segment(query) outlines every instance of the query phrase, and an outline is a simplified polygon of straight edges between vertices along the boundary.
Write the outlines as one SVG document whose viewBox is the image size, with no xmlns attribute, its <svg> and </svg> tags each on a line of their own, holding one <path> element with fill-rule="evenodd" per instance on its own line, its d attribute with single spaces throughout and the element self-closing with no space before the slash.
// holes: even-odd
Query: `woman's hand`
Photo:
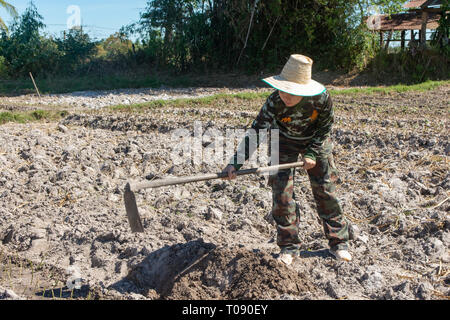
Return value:
<svg viewBox="0 0 450 320">
<path fill-rule="evenodd" d="M 303 167 L 306 171 L 307 170 L 314 168 L 316 165 L 316 161 L 309 158 L 304 158 L 304 163 Z"/>
<path fill-rule="evenodd" d="M 222 172 L 226 172 L 228 176 L 221 179 L 226 180 L 232 180 L 237 178 L 236 170 L 233 165 L 229 164 L 230 165 L 226 165 L 228 166 L 224 168 Z"/>
</svg>

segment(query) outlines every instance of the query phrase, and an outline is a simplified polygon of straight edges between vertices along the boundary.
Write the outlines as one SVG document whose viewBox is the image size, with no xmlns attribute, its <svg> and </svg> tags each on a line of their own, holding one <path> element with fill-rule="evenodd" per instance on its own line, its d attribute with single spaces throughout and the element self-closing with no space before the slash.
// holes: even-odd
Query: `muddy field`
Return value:
<svg viewBox="0 0 450 320">
<path fill-rule="evenodd" d="M 64 106 L 70 113 L 59 122 L 7 123 L 0 127 L 0 299 L 310 299 L 448 299 L 450 292 L 450 238 L 449 111 L 450 89 L 447 85 L 433 91 L 363 95 L 335 95 L 336 121 L 333 131 L 335 161 L 340 173 L 337 191 L 346 215 L 354 227 L 354 239 L 351 243 L 353 262 L 339 262 L 330 255 L 316 211 L 306 174 L 301 169 L 297 170 L 295 191 L 301 211 L 300 235 L 303 253 L 290 267 L 277 261 L 276 230 L 270 217 L 271 193 L 264 177 L 243 176 L 232 182 L 218 180 L 138 191 L 136 197 L 145 228 L 144 234 L 132 234 L 128 226 L 123 200 L 123 189 L 128 180 L 136 181 L 220 171 L 221 165 L 173 164 L 169 154 L 173 149 L 172 132 L 182 127 L 193 132 L 194 121 L 201 121 L 204 130 L 210 128 L 224 132 L 228 128 L 245 128 L 256 115 L 264 100 L 225 99 L 207 107 L 183 106 L 146 109 L 142 112 L 114 111 L 107 108 L 93 108 L 96 99 L 88 101 L 89 105 Z M 40 102 L 26 103 L 27 97 L 15 97 L 13 102 L 0 99 L 3 109 L 37 108 Z"/>
</svg>

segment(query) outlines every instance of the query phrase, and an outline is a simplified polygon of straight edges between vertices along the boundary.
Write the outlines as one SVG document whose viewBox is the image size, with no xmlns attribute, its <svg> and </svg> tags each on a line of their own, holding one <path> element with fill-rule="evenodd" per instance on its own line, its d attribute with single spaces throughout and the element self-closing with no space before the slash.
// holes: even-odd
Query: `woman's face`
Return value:
<svg viewBox="0 0 450 320">
<path fill-rule="evenodd" d="M 295 106 L 297 104 L 301 101 L 303 97 L 301 96 L 297 96 L 293 95 L 280 91 L 279 92 L 280 97 L 286 106 L 289 107 Z"/>
</svg>

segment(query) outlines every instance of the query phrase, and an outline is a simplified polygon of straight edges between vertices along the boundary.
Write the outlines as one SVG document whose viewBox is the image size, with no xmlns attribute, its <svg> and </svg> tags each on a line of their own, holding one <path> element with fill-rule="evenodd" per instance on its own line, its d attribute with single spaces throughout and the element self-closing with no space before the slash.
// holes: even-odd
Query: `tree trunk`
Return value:
<svg viewBox="0 0 450 320">
<path fill-rule="evenodd" d="M 236 65 L 236 67 L 239 63 L 242 55 L 247 45 L 247 43 L 251 28 L 253 21 L 255 11 L 259 0 L 255 0 L 251 14 L 250 20 L 248 28 L 246 37 L 245 42 L 238 59 Z"/>
<path fill-rule="evenodd" d="M 420 36 L 420 45 L 421 47 L 425 47 L 426 45 L 426 29 L 428 17 L 428 12 L 424 11 L 422 13 L 422 22 Z"/>
<path fill-rule="evenodd" d="M 401 33 L 401 49 L 404 50 L 405 46 L 405 35 L 406 31 L 404 30 L 402 30 Z"/>
<path fill-rule="evenodd" d="M 389 50 L 388 49 L 390 42 L 393 32 L 393 30 L 390 30 L 388 36 L 385 47 L 385 50 Z"/>
</svg>

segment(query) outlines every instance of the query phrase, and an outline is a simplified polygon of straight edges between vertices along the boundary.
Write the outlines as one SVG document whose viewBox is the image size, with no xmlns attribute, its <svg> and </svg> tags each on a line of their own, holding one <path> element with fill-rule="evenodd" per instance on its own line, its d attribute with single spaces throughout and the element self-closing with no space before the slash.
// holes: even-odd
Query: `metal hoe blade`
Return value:
<svg viewBox="0 0 450 320">
<path fill-rule="evenodd" d="M 125 206 L 128 219 L 132 232 L 144 232 L 144 230 L 138 210 L 134 193 L 131 190 L 130 185 L 128 182 L 125 187 L 124 198 Z"/>
</svg>

